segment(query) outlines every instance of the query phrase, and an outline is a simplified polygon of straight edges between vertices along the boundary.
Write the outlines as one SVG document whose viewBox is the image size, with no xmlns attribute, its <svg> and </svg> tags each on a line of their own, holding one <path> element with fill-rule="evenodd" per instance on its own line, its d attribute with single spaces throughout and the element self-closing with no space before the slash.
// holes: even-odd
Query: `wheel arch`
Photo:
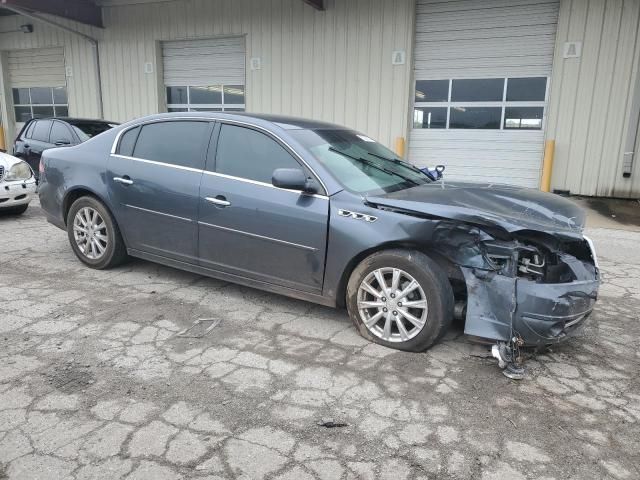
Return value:
<svg viewBox="0 0 640 480">
<path fill-rule="evenodd" d="M 93 190 L 84 186 L 78 186 L 68 190 L 65 194 L 62 204 L 62 208 L 63 220 L 66 227 L 67 221 L 67 217 L 72 204 L 79 198 L 86 196 L 92 197 L 101 202 L 108 211 L 111 216 L 115 219 L 113 212 L 104 198 Z"/>
<path fill-rule="evenodd" d="M 450 283 L 458 277 L 463 278 L 460 268 L 436 250 L 427 246 L 409 242 L 392 241 L 380 244 L 360 252 L 351 259 L 347 264 L 341 276 L 336 293 L 336 306 L 342 308 L 346 307 L 346 292 L 349 279 L 355 268 L 365 259 L 371 255 L 383 251 L 397 249 L 418 251 L 428 256 L 441 267 L 449 279 Z"/>
</svg>

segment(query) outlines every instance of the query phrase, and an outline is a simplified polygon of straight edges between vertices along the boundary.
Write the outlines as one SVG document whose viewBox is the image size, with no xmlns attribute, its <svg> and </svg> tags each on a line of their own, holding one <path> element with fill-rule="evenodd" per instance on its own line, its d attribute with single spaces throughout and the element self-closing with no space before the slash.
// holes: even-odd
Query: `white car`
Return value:
<svg viewBox="0 0 640 480">
<path fill-rule="evenodd" d="M 36 180 L 30 166 L 24 161 L 5 153 L 0 153 L 0 213 L 21 214 L 25 212 L 36 191 Z"/>
</svg>

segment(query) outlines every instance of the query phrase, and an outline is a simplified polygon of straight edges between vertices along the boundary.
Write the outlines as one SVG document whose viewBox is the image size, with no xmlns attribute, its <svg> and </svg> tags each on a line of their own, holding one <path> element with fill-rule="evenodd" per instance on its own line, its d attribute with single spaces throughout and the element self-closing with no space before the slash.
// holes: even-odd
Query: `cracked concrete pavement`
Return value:
<svg viewBox="0 0 640 480">
<path fill-rule="evenodd" d="M 638 348 L 640 293 L 640 233 L 607 229 L 591 229 L 605 276 L 599 304 L 582 337 L 528 358 L 528 378 L 518 383 L 503 377 L 484 347 L 469 343 L 457 324 L 438 346 L 422 354 L 401 353 L 368 343 L 356 334 L 346 313 L 140 261 L 109 271 L 95 271 L 82 266 L 72 253 L 65 233 L 47 224 L 36 201 L 22 218 L 0 216 L 0 478 L 17 479 L 296 479 L 421 479 L 425 478 L 538 479 L 640 479 L 640 352 Z M 221 321 L 206 337 L 192 338 L 176 335 L 203 317 Z M 341 428 L 327 428 L 318 424 L 327 419 L 348 424 Z"/>
</svg>

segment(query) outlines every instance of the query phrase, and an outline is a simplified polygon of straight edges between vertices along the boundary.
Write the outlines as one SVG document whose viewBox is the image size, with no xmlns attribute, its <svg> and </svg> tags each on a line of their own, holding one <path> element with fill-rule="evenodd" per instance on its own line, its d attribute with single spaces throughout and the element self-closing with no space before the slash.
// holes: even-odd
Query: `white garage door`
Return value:
<svg viewBox="0 0 640 480">
<path fill-rule="evenodd" d="M 163 72 L 166 91 L 166 102 L 168 111 L 245 111 L 245 37 L 227 37 L 221 38 L 163 42 Z"/>
<path fill-rule="evenodd" d="M 471 181 L 491 181 L 531 187 L 538 187 L 544 143 L 544 129 L 559 7 L 558 0 L 418 0 L 417 8 L 415 54 L 415 92 L 412 129 L 409 144 L 409 160 L 420 166 L 447 165 L 446 178 Z"/>
<path fill-rule="evenodd" d="M 9 51 L 7 55 L 8 78 L 13 100 L 16 130 L 20 129 L 26 121 L 33 117 L 68 116 L 68 105 L 66 87 L 65 64 L 63 48 L 41 48 Z"/>
</svg>

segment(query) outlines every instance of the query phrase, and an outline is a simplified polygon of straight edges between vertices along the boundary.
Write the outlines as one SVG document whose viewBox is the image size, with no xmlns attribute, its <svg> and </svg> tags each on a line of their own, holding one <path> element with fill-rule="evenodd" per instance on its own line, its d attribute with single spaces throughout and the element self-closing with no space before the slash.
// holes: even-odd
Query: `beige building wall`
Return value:
<svg viewBox="0 0 640 480">
<path fill-rule="evenodd" d="M 162 80 L 161 49 L 160 41 L 234 35 L 246 35 L 246 110 L 252 112 L 264 112 L 308 117 L 344 124 L 362 131 L 388 145 L 392 145 L 397 136 L 406 136 L 407 126 L 415 6 L 413 0 L 326 0 L 327 11 L 317 11 L 301 0 L 209 0 L 141 1 L 105 0 L 102 4 L 105 29 L 77 27 L 99 39 L 105 119 L 124 121 L 164 110 L 165 96 Z M 0 31 L 16 29 L 23 23 L 34 23 L 34 34 L 9 33 L 0 35 L 0 50 L 64 45 L 66 65 L 72 67 L 73 75 L 68 80 L 70 115 L 94 117 L 98 114 L 95 69 L 90 42 L 23 17 L 14 16 L 0 18 Z M 406 51 L 405 65 L 392 65 L 392 51 Z M 248 62 L 252 56 L 261 58 L 261 70 L 251 70 Z M 153 64 L 153 73 L 145 73 L 144 63 Z"/>
<path fill-rule="evenodd" d="M 640 19 L 640 0 L 561 0 L 551 88 L 551 105 L 546 137 L 557 141 L 551 188 L 569 191 L 573 194 L 626 197 L 640 197 L 640 156 L 636 155 L 636 162 L 631 178 L 623 178 L 622 171 L 626 140 L 634 122 L 630 122 L 634 87 L 637 83 L 640 42 L 638 26 Z M 564 58 L 565 42 L 583 42 L 580 58 Z"/>
</svg>

